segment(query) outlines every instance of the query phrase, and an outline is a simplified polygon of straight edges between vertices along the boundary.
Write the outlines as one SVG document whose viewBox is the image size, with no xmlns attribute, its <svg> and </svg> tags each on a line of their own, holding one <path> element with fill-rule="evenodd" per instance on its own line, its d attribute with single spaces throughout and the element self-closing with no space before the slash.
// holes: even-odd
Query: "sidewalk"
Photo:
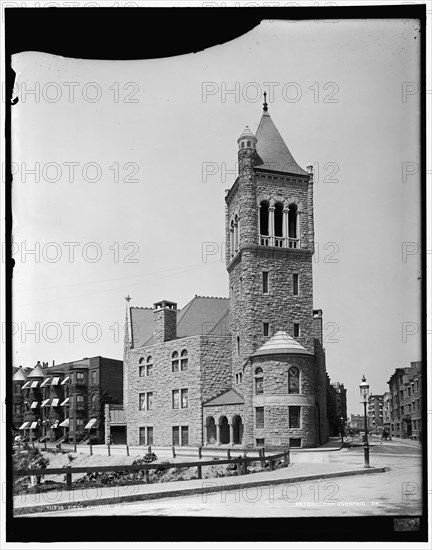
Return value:
<svg viewBox="0 0 432 550">
<path fill-rule="evenodd" d="M 390 469 L 384 467 L 367 469 L 357 467 L 349 469 L 338 464 L 325 463 L 325 464 L 296 463 L 274 471 L 254 473 L 245 475 L 219 478 L 200 479 L 162 483 L 129 485 L 97 488 L 79 489 L 18 495 L 14 497 L 14 516 L 20 515 L 63 510 L 75 508 L 81 508 L 109 505 L 137 501 L 206 493 L 231 490 L 248 487 L 288 483 L 329 478 L 371 474 L 384 472 Z"/>
</svg>

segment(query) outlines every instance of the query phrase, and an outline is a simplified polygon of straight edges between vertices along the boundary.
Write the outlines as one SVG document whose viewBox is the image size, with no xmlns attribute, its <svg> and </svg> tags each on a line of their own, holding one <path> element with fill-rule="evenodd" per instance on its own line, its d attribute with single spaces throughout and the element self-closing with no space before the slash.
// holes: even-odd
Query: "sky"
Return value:
<svg viewBox="0 0 432 550">
<path fill-rule="evenodd" d="M 314 261 L 314 307 L 323 309 L 327 370 L 333 382 L 340 381 L 348 388 L 348 413 L 362 412 L 358 386 L 364 373 L 373 393 L 384 393 L 393 370 L 420 359 L 420 162 L 419 29 L 415 20 L 340 20 L 336 22 L 312 21 L 266 21 L 238 39 L 192 54 L 153 60 L 115 61 L 69 59 L 38 52 L 27 52 L 14 56 L 13 67 L 17 74 L 17 103 L 12 109 L 13 213 L 13 248 L 15 263 L 13 286 L 13 366 L 33 366 L 38 361 L 59 363 L 98 355 L 122 359 L 126 295 L 131 295 L 131 306 L 151 307 L 153 303 L 167 298 L 183 308 L 195 295 L 228 297 L 228 278 L 224 262 L 224 195 L 236 178 L 237 139 L 247 124 L 254 133 L 262 115 L 262 92 L 268 92 L 269 113 L 299 166 L 315 165 L 314 205 L 316 249 Z"/>
</svg>

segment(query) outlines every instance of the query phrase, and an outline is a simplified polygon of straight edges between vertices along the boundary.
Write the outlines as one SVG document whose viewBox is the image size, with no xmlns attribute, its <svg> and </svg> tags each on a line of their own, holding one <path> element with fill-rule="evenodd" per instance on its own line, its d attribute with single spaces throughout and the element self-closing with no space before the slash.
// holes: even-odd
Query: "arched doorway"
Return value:
<svg viewBox="0 0 432 550">
<path fill-rule="evenodd" d="M 206 421 L 207 435 L 207 443 L 213 444 L 216 443 L 216 426 L 215 421 L 213 417 L 208 417 Z"/>
<path fill-rule="evenodd" d="M 243 435 L 243 425 L 242 420 L 240 416 L 236 415 L 233 419 L 233 443 L 236 444 L 241 444 Z"/>
<path fill-rule="evenodd" d="M 230 442 L 230 432 L 229 427 L 228 420 L 226 416 L 222 416 L 219 420 L 220 430 L 220 443 L 222 444 L 226 444 Z"/>
</svg>

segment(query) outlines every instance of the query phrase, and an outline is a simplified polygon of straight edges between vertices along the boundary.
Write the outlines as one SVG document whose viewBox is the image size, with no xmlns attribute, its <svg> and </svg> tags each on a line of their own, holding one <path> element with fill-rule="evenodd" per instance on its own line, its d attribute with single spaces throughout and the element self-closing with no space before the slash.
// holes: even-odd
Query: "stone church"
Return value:
<svg viewBox="0 0 432 550">
<path fill-rule="evenodd" d="M 175 302 L 165 300 L 154 303 L 153 308 L 130 307 L 128 298 L 124 358 L 124 402 L 128 445 L 181 446 L 225 446 L 277 448 L 286 445 L 305 448 L 320 445 L 328 441 L 328 423 L 326 409 L 326 370 L 322 331 L 322 310 L 313 309 L 312 259 L 314 251 L 313 179 L 312 166 L 305 171 L 297 164 L 270 116 L 265 98 L 264 109 L 255 136 L 247 126 L 238 139 L 238 177 L 226 194 L 226 266 L 229 276 L 229 299 L 196 296 L 180 311 Z"/>
</svg>

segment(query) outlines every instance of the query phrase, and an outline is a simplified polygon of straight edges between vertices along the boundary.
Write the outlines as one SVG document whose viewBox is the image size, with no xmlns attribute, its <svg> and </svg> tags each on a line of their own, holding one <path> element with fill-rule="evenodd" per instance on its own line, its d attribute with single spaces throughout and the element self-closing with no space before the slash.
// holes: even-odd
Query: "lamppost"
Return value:
<svg viewBox="0 0 432 550">
<path fill-rule="evenodd" d="M 343 439 L 344 435 L 344 418 L 342 417 L 340 417 L 340 431 L 342 444 L 344 441 Z"/>
<path fill-rule="evenodd" d="M 364 412 L 365 431 L 364 448 L 364 468 L 370 468 L 369 459 L 369 455 L 368 432 L 367 413 L 366 409 L 367 399 L 369 392 L 369 385 L 367 384 L 365 376 L 363 375 L 362 381 L 360 385 L 360 393 L 363 398 Z"/>
</svg>

